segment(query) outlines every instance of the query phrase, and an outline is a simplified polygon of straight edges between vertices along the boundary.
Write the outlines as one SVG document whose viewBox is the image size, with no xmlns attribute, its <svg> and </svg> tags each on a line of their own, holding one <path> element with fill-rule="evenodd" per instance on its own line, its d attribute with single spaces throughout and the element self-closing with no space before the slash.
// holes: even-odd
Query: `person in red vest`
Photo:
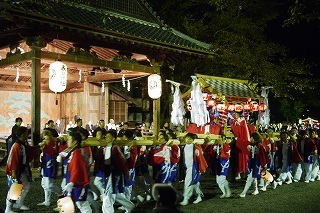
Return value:
<svg viewBox="0 0 320 213">
<path fill-rule="evenodd" d="M 42 147 L 41 168 L 41 177 L 42 175 L 41 185 L 44 190 L 44 193 L 45 197 L 44 202 L 38 204 L 36 205 L 43 206 L 50 206 L 51 193 L 53 192 L 57 194 L 61 194 L 61 190 L 59 186 L 54 185 L 55 180 L 57 176 L 58 170 L 58 164 L 57 160 L 58 150 L 57 145 L 53 136 L 52 132 L 50 128 L 45 128 L 42 132 L 42 136 L 43 140 L 42 143 L 38 144 Z"/>
<path fill-rule="evenodd" d="M 29 163 L 34 159 L 36 153 L 39 148 L 38 146 L 33 147 L 29 145 L 27 140 L 29 135 L 29 131 L 28 131 L 27 127 L 20 126 L 15 130 L 15 135 L 17 136 L 16 140 L 13 145 L 9 154 L 6 166 L 6 172 L 8 179 L 8 184 L 9 188 L 14 182 L 21 182 L 23 186 L 22 190 L 22 194 L 17 202 L 13 204 L 13 202 L 9 197 L 9 191 L 6 201 L 6 206 L 5 213 L 13 212 L 11 207 L 26 211 L 30 210 L 30 208 L 24 205 L 24 201 L 27 195 L 30 188 L 30 183 L 32 180 L 32 175 Z"/>
<path fill-rule="evenodd" d="M 201 174 L 204 173 L 208 166 L 206 161 L 203 155 L 203 151 L 201 146 L 193 143 L 197 136 L 197 135 L 192 133 L 188 133 L 184 138 L 184 142 L 186 143 L 184 150 L 184 164 L 186 168 L 186 173 L 184 183 L 184 189 L 183 196 L 184 198 L 180 205 L 188 205 L 189 200 L 194 193 L 197 195 L 196 200 L 193 201 L 194 205 L 202 201 L 203 194 L 200 187 L 200 182 Z"/>
<path fill-rule="evenodd" d="M 104 162 L 106 166 L 105 172 L 106 178 L 106 182 L 105 195 L 103 199 L 103 203 L 102 208 L 103 213 L 114 213 L 114 203 L 117 202 L 124 207 L 125 211 L 128 213 L 132 212 L 135 206 L 124 194 L 125 190 L 125 178 L 129 180 L 129 170 L 127 166 L 126 160 L 119 146 L 113 144 L 117 137 L 117 130 L 111 129 L 107 131 L 106 137 L 106 141 L 111 145 L 106 146 L 104 158 Z"/>
<path fill-rule="evenodd" d="M 253 183 L 254 185 L 254 192 L 251 194 L 255 195 L 259 194 L 258 187 L 257 179 L 262 177 L 260 173 L 263 167 L 265 167 L 269 160 L 268 156 L 264 148 L 261 143 L 262 142 L 262 138 L 258 132 L 253 132 L 255 133 L 252 133 L 250 141 L 247 146 L 248 153 L 247 153 L 249 157 L 248 161 L 248 165 L 247 174 L 248 174 L 246 182 L 244 189 L 239 196 L 243 199 L 245 197 L 247 192 Z"/>
<path fill-rule="evenodd" d="M 92 211 L 90 204 L 87 200 L 88 191 L 90 182 L 88 171 L 88 157 L 86 152 L 82 147 L 81 149 L 81 144 L 82 140 L 81 135 L 76 128 L 71 128 L 67 130 L 67 139 L 68 137 L 67 145 L 70 150 L 67 157 L 68 159 L 66 178 L 66 185 L 63 190 L 64 195 L 71 196 L 76 205 L 79 209 L 81 213 L 91 213 Z"/>
<path fill-rule="evenodd" d="M 231 140 L 227 140 L 225 135 L 221 135 L 221 139 L 217 140 L 216 141 L 214 146 L 213 147 L 214 153 L 215 151 L 215 161 L 216 161 L 215 165 L 216 181 L 219 187 L 223 194 L 219 197 L 222 198 L 228 198 L 231 196 L 231 192 L 227 178 L 230 162 L 229 157 L 230 159 L 230 147 L 229 142 L 230 144 Z"/>
</svg>

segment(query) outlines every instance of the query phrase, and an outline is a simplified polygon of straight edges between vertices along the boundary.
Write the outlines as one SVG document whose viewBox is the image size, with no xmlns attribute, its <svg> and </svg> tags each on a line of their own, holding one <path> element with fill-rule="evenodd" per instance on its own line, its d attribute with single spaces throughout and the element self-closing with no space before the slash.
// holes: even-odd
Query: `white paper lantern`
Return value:
<svg viewBox="0 0 320 213">
<path fill-rule="evenodd" d="M 9 198 L 10 200 L 14 200 L 15 201 L 19 199 L 22 193 L 22 191 L 23 185 L 16 182 L 12 183 L 12 184 L 9 191 Z"/>
<path fill-rule="evenodd" d="M 226 105 L 222 103 L 218 104 L 216 106 L 218 112 L 224 112 L 226 109 Z"/>
<path fill-rule="evenodd" d="M 161 97 L 162 91 L 162 87 L 161 76 L 157 74 L 153 74 L 148 77 L 148 95 L 153 99 L 159 99 L 157 98 Z"/>
<path fill-rule="evenodd" d="M 72 198 L 68 196 L 66 197 L 61 198 L 57 201 L 58 209 L 59 207 L 59 212 L 70 213 L 74 213 L 75 211 L 75 207 L 72 199 L 70 199 Z"/>
<path fill-rule="evenodd" d="M 61 92 L 65 90 L 66 89 L 67 81 L 67 65 L 59 61 L 53 62 L 55 63 L 50 64 L 49 71 L 49 89 L 54 92 Z"/>
</svg>

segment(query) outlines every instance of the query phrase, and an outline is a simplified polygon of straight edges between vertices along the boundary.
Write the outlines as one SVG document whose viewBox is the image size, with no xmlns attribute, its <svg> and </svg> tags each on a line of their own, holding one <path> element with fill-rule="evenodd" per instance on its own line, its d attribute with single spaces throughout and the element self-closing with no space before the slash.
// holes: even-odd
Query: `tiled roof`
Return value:
<svg viewBox="0 0 320 213">
<path fill-rule="evenodd" d="M 262 97 L 256 93 L 249 88 L 248 85 L 248 81 L 244 80 L 225 78 L 197 74 L 196 76 L 203 79 L 209 86 L 219 93 L 219 92 L 226 96 L 230 97 L 249 98 L 258 99 Z"/>
<path fill-rule="evenodd" d="M 47 9 L 43 6 L 25 1 L 11 1 L 10 3 L 12 8 L 21 15 L 23 12 L 25 15 L 25 19 L 29 19 L 28 13 L 33 16 L 33 20 L 38 21 L 43 23 L 65 25 L 66 28 L 76 26 L 83 29 L 90 29 L 90 31 L 105 34 L 106 37 L 111 36 L 115 38 L 119 38 L 125 40 L 129 38 L 137 42 L 159 44 L 175 49 L 189 49 L 198 52 L 202 52 L 213 53 L 212 45 L 201 42 L 179 32 L 165 25 L 161 26 L 157 23 L 144 20 L 132 17 L 101 8 L 96 8 L 85 5 L 78 4 L 56 3 L 51 3 L 51 7 L 47 8 Z"/>
</svg>

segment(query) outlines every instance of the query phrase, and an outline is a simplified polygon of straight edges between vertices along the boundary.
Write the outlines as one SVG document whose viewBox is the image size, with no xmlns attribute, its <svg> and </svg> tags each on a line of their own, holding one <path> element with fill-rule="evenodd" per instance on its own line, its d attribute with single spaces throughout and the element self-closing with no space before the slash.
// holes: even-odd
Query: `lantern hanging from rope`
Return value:
<svg viewBox="0 0 320 213">
<path fill-rule="evenodd" d="M 57 61 L 49 65 L 49 89 L 54 92 L 62 92 L 66 89 L 67 79 L 67 65 L 59 61 Z"/>
<path fill-rule="evenodd" d="M 251 110 L 254 111 L 258 111 L 258 106 L 260 105 L 256 102 L 258 101 L 251 101 L 250 104 L 251 106 Z"/>
<path fill-rule="evenodd" d="M 235 111 L 237 112 L 241 112 L 243 109 L 243 107 L 241 103 L 237 103 L 233 106 L 235 106 Z"/>
<path fill-rule="evenodd" d="M 232 112 L 235 111 L 235 105 L 233 104 L 228 104 L 227 103 L 226 108 L 228 112 Z"/>
<path fill-rule="evenodd" d="M 157 98 L 161 97 L 162 91 L 162 87 L 161 76 L 157 74 L 153 74 L 148 77 L 148 94 L 150 98 L 155 99 L 159 99 Z"/>
<path fill-rule="evenodd" d="M 247 103 L 243 105 L 243 110 L 251 110 L 252 109 L 250 105 L 250 104 Z"/>
<path fill-rule="evenodd" d="M 258 109 L 259 111 L 264 112 L 265 112 L 267 108 L 266 104 L 262 103 L 260 105 L 259 103 Z"/>
<path fill-rule="evenodd" d="M 216 108 L 218 112 L 224 112 L 226 109 L 226 105 L 222 103 L 220 103 L 216 105 Z"/>
</svg>

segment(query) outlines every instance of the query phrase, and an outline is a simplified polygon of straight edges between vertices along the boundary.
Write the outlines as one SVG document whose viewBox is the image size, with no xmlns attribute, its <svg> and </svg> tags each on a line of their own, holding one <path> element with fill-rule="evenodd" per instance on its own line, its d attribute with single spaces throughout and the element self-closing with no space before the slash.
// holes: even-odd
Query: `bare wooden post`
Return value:
<svg viewBox="0 0 320 213">
<path fill-rule="evenodd" d="M 104 112 L 105 117 L 104 120 L 105 118 L 105 123 L 108 124 L 109 122 L 109 97 L 110 99 L 109 94 L 109 85 L 108 83 L 104 83 L 105 89 L 104 93 L 105 97 L 105 101 L 104 105 L 105 103 Z"/>
<path fill-rule="evenodd" d="M 41 117 L 41 48 L 45 47 L 46 45 L 42 37 L 36 37 L 32 38 L 28 38 L 26 43 L 30 46 L 32 54 L 32 72 L 31 77 L 32 81 L 31 92 L 31 100 L 32 98 L 31 108 L 32 116 L 31 114 L 32 134 L 32 141 L 33 145 L 38 145 L 40 139 Z"/>
<path fill-rule="evenodd" d="M 90 93 L 89 82 L 88 82 L 86 77 L 85 76 L 84 87 L 83 96 L 83 100 L 82 115 L 79 116 L 83 119 L 83 125 L 87 124 L 90 119 L 90 115 L 89 110 L 90 112 L 89 101 Z"/>
<path fill-rule="evenodd" d="M 30 46 L 32 55 L 31 57 L 32 65 L 32 71 L 31 78 L 32 82 L 31 91 L 31 124 L 32 126 L 31 133 L 32 131 L 31 138 L 33 145 L 38 145 L 40 141 L 41 116 L 41 48 L 45 47 L 46 45 L 42 37 L 35 37 L 31 38 L 27 38 L 27 44 Z M 39 167 L 39 159 L 40 153 L 37 153 L 33 164 L 34 169 Z"/>
</svg>

